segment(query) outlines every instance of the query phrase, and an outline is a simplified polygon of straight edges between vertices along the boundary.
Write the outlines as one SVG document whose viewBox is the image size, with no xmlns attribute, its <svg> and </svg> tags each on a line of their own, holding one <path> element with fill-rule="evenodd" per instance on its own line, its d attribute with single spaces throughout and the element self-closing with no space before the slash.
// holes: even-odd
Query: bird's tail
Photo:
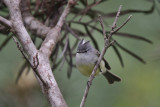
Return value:
<svg viewBox="0 0 160 107">
<path fill-rule="evenodd" d="M 108 71 L 104 73 L 103 74 L 108 81 L 110 85 L 111 84 L 113 84 L 116 80 L 117 82 L 121 81 L 120 77 L 117 76 Z"/>
</svg>

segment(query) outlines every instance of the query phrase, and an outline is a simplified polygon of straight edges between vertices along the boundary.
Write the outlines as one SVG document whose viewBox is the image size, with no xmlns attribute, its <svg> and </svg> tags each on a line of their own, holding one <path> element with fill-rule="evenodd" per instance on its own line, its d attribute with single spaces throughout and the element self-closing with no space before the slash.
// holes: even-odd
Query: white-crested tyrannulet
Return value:
<svg viewBox="0 0 160 107">
<path fill-rule="evenodd" d="M 100 52 L 98 51 L 89 44 L 89 41 L 86 42 L 82 39 L 79 44 L 77 49 L 76 58 L 76 65 L 78 70 L 84 75 L 89 77 L 91 74 L 97 61 L 100 54 Z M 99 67 L 96 72 L 96 75 L 101 74 L 103 74 L 106 78 L 110 84 L 114 83 L 114 81 L 121 81 L 121 79 L 117 76 L 113 74 L 110 71 L 109 73 L 110 67 L 106 60 L 103 58 L 99 66 Z"/>
</svg>

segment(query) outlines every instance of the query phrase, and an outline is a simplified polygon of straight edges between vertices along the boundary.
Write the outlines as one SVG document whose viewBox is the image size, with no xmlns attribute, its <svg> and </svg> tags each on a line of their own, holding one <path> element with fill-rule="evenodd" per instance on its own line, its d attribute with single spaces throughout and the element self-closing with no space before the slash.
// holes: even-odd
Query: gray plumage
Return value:
<svg viewBox="0 0 160 107">
<path fill-rule="evenodd" d="M 91 73 L 97 61 L 100 54 L 100 52 L 98 51 L 90 45 L 89 41 L 86 42 L 82 39 L 78 45 L 76 56 L 76 65 L 78 69 L 82 74 L 86 76 L 90 76 Z M 117 76 L 113 74 L 110 71 L 109 73 L 110 67 L 107 61 L 103 58 L 99 67 L 99 72 L 100 70 L 101 74 L 103 74 L 110 84 L 114 83 L 114 81 L 120 81 L 121 79 Z M 96 71 L 96 75 L 100 73 Z M 105 66 L 102 66 L 103 65 Z"/>
</svg>

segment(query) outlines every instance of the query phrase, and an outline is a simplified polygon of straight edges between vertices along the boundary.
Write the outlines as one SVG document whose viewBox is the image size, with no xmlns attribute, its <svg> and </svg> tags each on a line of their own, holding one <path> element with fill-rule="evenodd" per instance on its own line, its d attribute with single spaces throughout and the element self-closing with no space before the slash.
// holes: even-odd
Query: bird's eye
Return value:
<svg viewBox="0 0 160 107">
<path fill-rule="evenodd" d="M 86 53 L 88 51 L 86 50 L 77 50 L 77 53 Z"/>
<path fill-rule="evenodd" d="M 82 51 L 85 53 L 88 51 L 86 50 Z"/>
</svg>

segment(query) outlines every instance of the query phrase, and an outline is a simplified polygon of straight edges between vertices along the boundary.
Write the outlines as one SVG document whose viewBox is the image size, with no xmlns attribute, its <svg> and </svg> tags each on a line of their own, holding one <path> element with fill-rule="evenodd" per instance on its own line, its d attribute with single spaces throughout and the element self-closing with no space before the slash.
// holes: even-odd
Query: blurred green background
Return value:
<svg viewBox="0 0 160 107">
<path fill-rule="evenodd" d="M 160 41 L 160 16 L 156 10 L 151 14 L 147 15 L 139 13 L 140 14 L 132 14 L 133 16 L 131 20 L 120 31 L 138 35 L 142 36 L 149 39 L 153 41 L 153 45 L 142 41 L 119 37 L 115 36 L 115 39 L 121 44 L 132 51 L 136 53 L 144 59 L 148 63 L 143 64 L 129 55 L 119 49 L 122 56 L 124 60 L 125 67 L 122 68 L 118 59 L 111 47 L 104 56 L 110 64 L 112 69 L 111 71 L 121 77 L 122 81 L 113 85 L 109 85 L 106 80 L 103 76 L 97 76 L 94 80 L 89 93 L 86 103 L 85 107 L 160 107 L 160 83 Z M 24 60 L 21 55 L 12 39 L 8 45 L 0 52 L 0 107 L 45 107 L 49 106 L 41 91 L 37 82 L 31 72 L 27 75 L 24 73 L 20 80 L 18 85 L 15 85 L 15 78 Z M 73 73 L 70 79 L 67 78 L 66 64 L 61 70 L 58 69 L 53 72 L 65 99 L 69 107 L 78 107 L 80 104 L 86 85 L 88 78 L 80 74 L 77 69 L 73 69 Z M 146 10 L 150 9 L 152 3 L 148 2 L 144 0 L 111 0 L 95 7 L 99 9 L 106 13 L 117 11 L 121 3 L 123 6 L 122 10 L 131 9 L 137 9 Z M 98 40 L 99 47 L 102 49 L 103 45 L 103 37 L 98 33 L 93 34 Z M 118 21 L 118 26 L 125 21 L 130 14 L 120 17 Z M 113 21 L 113 18 L 104 19 L 111 25 Z M 5 38 L 5 36 L 0 36 L 0 44 Z M 160 7 L 160 3 L 159 5 L 157 1 L 157 7 Z M 106 29 L 109 30 L 109 25 Z"/>
</svg>

